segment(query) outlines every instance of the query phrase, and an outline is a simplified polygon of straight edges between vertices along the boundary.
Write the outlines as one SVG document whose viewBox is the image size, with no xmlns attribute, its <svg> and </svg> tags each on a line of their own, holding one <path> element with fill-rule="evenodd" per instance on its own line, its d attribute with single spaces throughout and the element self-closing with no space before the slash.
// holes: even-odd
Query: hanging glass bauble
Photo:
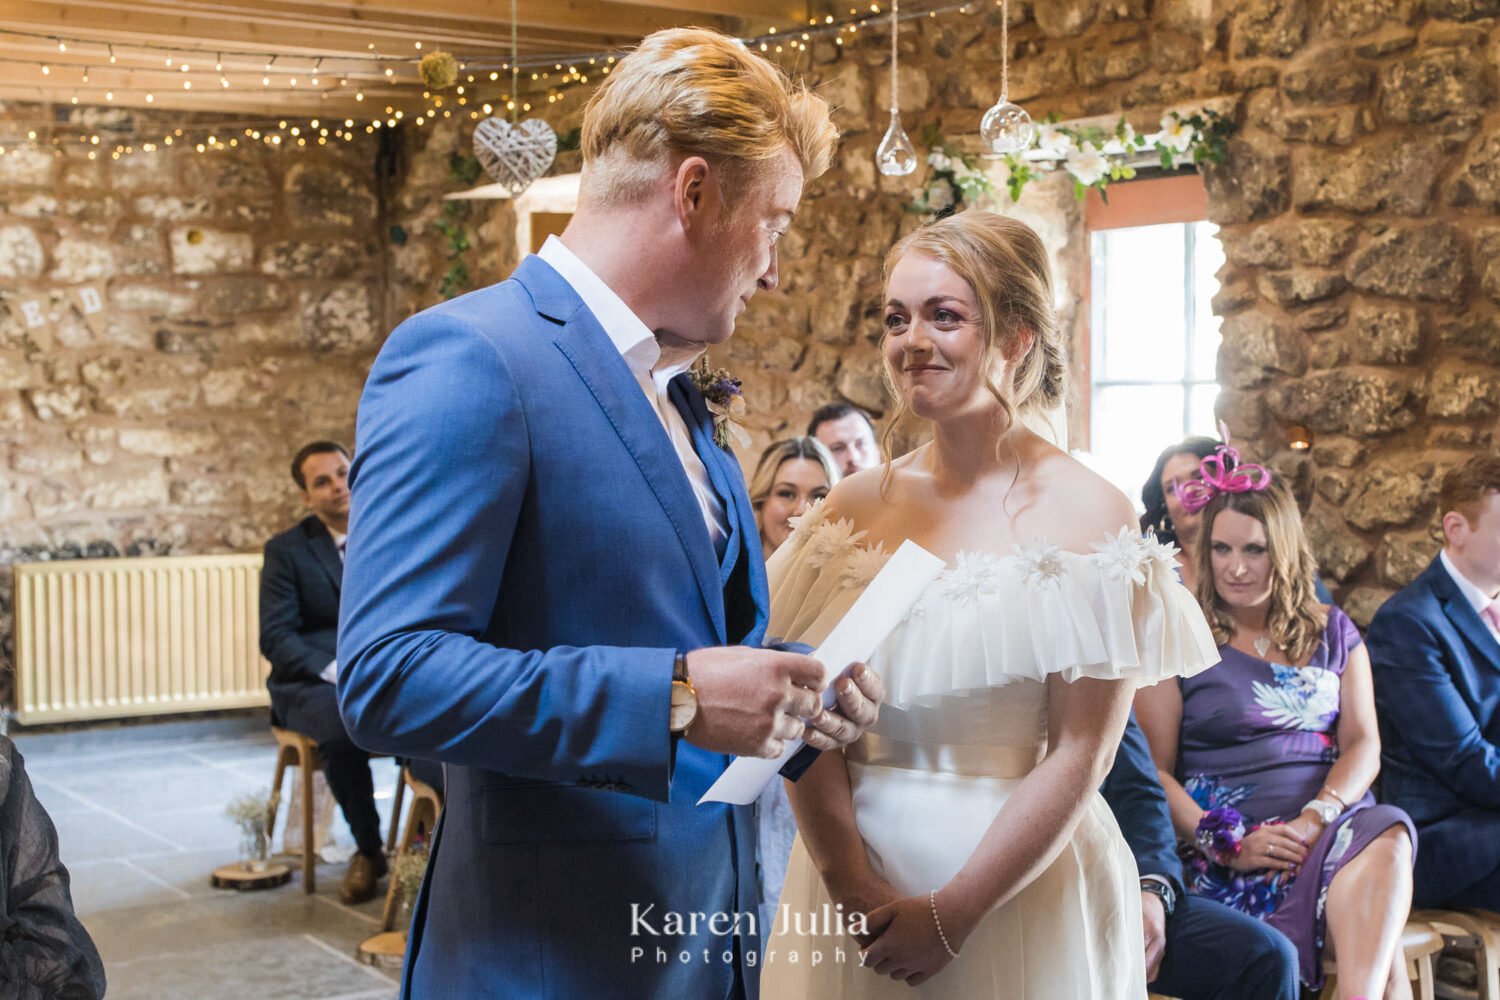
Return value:
<svg viewBox="0 0 1500 1000">
<path fill-rule="evenodd" d="M 904 176 L 912 173 L 917 167 L 917 155 L 911 142 L 900 122 L 899 113 L 892 109 L 889 127 L 877 150 L 877 166 L 881 174 L 887 176 Z"/>
<path fill-rule="evenodd" d="M 980 128 L 980 135 L 993 152 L 1000 154 L 1018 153 L 1030 147 L 1035 135 L 1035 126 L 1030 116 L 1025 110 L 1002 95 L 1001 99 L 987 111 L 983 117 Z"/>
</svg>

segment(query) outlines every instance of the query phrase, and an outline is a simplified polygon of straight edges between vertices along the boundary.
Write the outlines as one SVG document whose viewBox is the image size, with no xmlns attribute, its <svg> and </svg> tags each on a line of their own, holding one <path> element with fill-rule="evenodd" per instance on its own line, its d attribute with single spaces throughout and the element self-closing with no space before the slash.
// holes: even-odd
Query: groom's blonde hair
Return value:
<svg viewBox="0 0 1500 1000">
<path fill-rule="evenodd" d="M 657 183 L 673 155 L 701 156 L 725 175 L 726 196 L 733 198 L 756 168 L 790 148 L 800 163 L 806 182 L 828 170 L 838 137 L 827 103 L 735 39 L 708 29 L 683 28 L 659 31 L 646 37 L 639 47 L 619 61 L 588 102 L 581 128 L 582 195 L 600 204 L 635 202 Z"/>
</svg>

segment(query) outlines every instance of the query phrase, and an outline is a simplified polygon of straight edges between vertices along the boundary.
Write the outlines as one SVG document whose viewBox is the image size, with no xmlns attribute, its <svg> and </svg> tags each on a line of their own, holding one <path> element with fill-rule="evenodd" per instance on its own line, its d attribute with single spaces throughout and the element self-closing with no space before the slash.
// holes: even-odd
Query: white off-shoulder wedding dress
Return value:
<svg viewBox="0 0 1500 1000">
<path fill-rule="evenodd" d="M 948 882 L 963 866 L 1008 798 L 1047 750 L 1046 677 L 1132 678 L 1141 683 L 1196 673 L 1218 661 L 1216 646 L 1195 601 L 1177 580 L 1172 548 L 1124 531 L 1080 555 L 1038 541 L 1007 554 L 961 552 L 871 658 L 889 693 L 875 728 L 845 752 L 857 825 L 875 870 L 902 894 L 924 896 Z M 916 989 L 859 966 L 857 944 L 809 918 L 836 911 L 800 839 L 794 845 L 776 924 L 763 938 L 762 997 L 767 1000 L 1141 1000 L 1146 994 L 1140 902 L 1135 862 L 1107 805 L 1093 790 L 1086 811 L 1062 854 L 1019 894 L 984 917 L 953 962 Z M 771 560 L 771 635 L 817 646 L 877 573 L 889 554 L 863 545 L 863 532 L 815 507 Z"/>
</svg>

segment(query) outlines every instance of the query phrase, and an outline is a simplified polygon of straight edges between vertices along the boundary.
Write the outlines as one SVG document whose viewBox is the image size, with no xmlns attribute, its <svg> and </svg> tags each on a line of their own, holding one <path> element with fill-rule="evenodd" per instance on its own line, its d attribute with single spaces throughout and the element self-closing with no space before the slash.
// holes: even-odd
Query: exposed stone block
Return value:
<svg viewBox="0 0 1500 1000">
<path fill-rule="evenodd" d="M 1418 52 L 1387 67 L 1381 75 L 1381 112 L 1387 121 L 1402 124 L 1415 124 L 1434 121 L 1449 114 L 1482 112 L 1494 98 L 1494 85 L 1486 73 L 1484 60 L 1475 58 L 1473 52 L 1459 49 L 1437 49 Z"/>
<path fill-rule="evenodd" d="M 1351 324 L 1352 341 L 1355 360 L 1363 363 L 1380 364 L 1408 364 L 1418 355 L 1422 344 L 1422 314 L 1418 309 L 1391 303 L 1363 302 L 1355 307 Z"/>
<path fill-rule="evenodd" d="M 367 227 L 375 221 L 376 199 L 367 181 L 343 169 L 316 163 L 297 163 L 286 174 L 287 211 L 290 218 L 301 225 L 316 226 Z"/>
<path fill-rule="evenodd" d="M 253 238 L 250 233 L 218 230 L 194 226 L 179 226 L 172 229 L 169 239 L 173 270 L 177 274 L 200 275 L 241 272 L 249 269 L 253 263 L 254 251 Z"/>
<path fill-rule="evenodd" d="M 1426 462 L 1385 460 L 1377 462 L 1356 471 L 1351 492 L 1342 509 L 1349 523 L 1360 529 L 1369 530 L 1384 526 L 1397 526 L 1409 523 L 1436 494 L 1437 485 L 1432 474 L 1431 464 Z"/>
<path fill-rule="evenodd" d="M 1433 155 L 1430 141 L 1423 137 L 1383 142 L 1372 148 L 1369 144 L 1345 150 L 1330 151 L 1314 148 L 1298 150 L 1293 159 L 1293 203 L 1301 211 L 1335 209 L 1364 214 L 1385 210 L 1404 215 L 1420 215 L 1426 212 L 1441 168 L 1441 160 Z"/>
<path fill-rule="evenodd" d="M 45 254 L 41 242 L 32 228 L 25 224 L 0 225 L 0 278 L 17 279 L 27 279 L 39 277 L 44 266 Z M 6 158 L 0 156 L 0 162 Z"/>
<path fill-rule="evenodd" d="M 1318 432 L 1336 432 L 1362 436 L 1373 436 L 1409 427 L 1415 422 L 1420 394 L 1407 376 L 1376 370 L 1345 369 L 1310 374 L 1298 380 L 1279 382 L 1268 391 L 1267 400 L 1272 410 L 1286 419 L 1306 425 Z"/>
<path fill-rule="evenodd" d="M 98 281 L 112 276 L 115 270 L 114 254 L 111 244 L 107 242 L 74 238 L 64 238 L 54 247 L 52 256 L 54 265 L 49 277 L 54 281 L 69 284 Z"/>
<path fill-rule="evenodd" d="M 1456 229 L 1447 223 L 1436 222 L 1425 225 L 1392 229 L 1381 234 L 1369 245 L 1357 251 L 1346 266 L 1346 274 L 1355 288 L 1399 298 L 1452 302 L 1458 301 L 1467 269 L 1466 257 Z"/>
</svg>

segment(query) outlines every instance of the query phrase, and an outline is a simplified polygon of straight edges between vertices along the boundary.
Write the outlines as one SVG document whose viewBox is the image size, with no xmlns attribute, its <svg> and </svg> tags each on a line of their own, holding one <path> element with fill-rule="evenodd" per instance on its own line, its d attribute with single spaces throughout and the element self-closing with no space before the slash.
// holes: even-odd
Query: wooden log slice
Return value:
<svg viewBox="0 0 1500 1000">
<path fill-rule="evenodd" d="M 358 958 L 363 963 L 388 970 L 399 971 L 402 967 L 406 950 L 406 935 L 399 931 L 391 931 L 374 935 L 361 943 L 357 951 Z"/>
<path fill-rule="evenodd" d="M 215 868 L 211 876 L 211 883 L 214 887 L 244 891 L 267 889 L 278 887 L 290 881 L 292 872 L 289 865 L 272 861 L 264 871 L 247 871 L 238 861 Z"/>
</svg>

